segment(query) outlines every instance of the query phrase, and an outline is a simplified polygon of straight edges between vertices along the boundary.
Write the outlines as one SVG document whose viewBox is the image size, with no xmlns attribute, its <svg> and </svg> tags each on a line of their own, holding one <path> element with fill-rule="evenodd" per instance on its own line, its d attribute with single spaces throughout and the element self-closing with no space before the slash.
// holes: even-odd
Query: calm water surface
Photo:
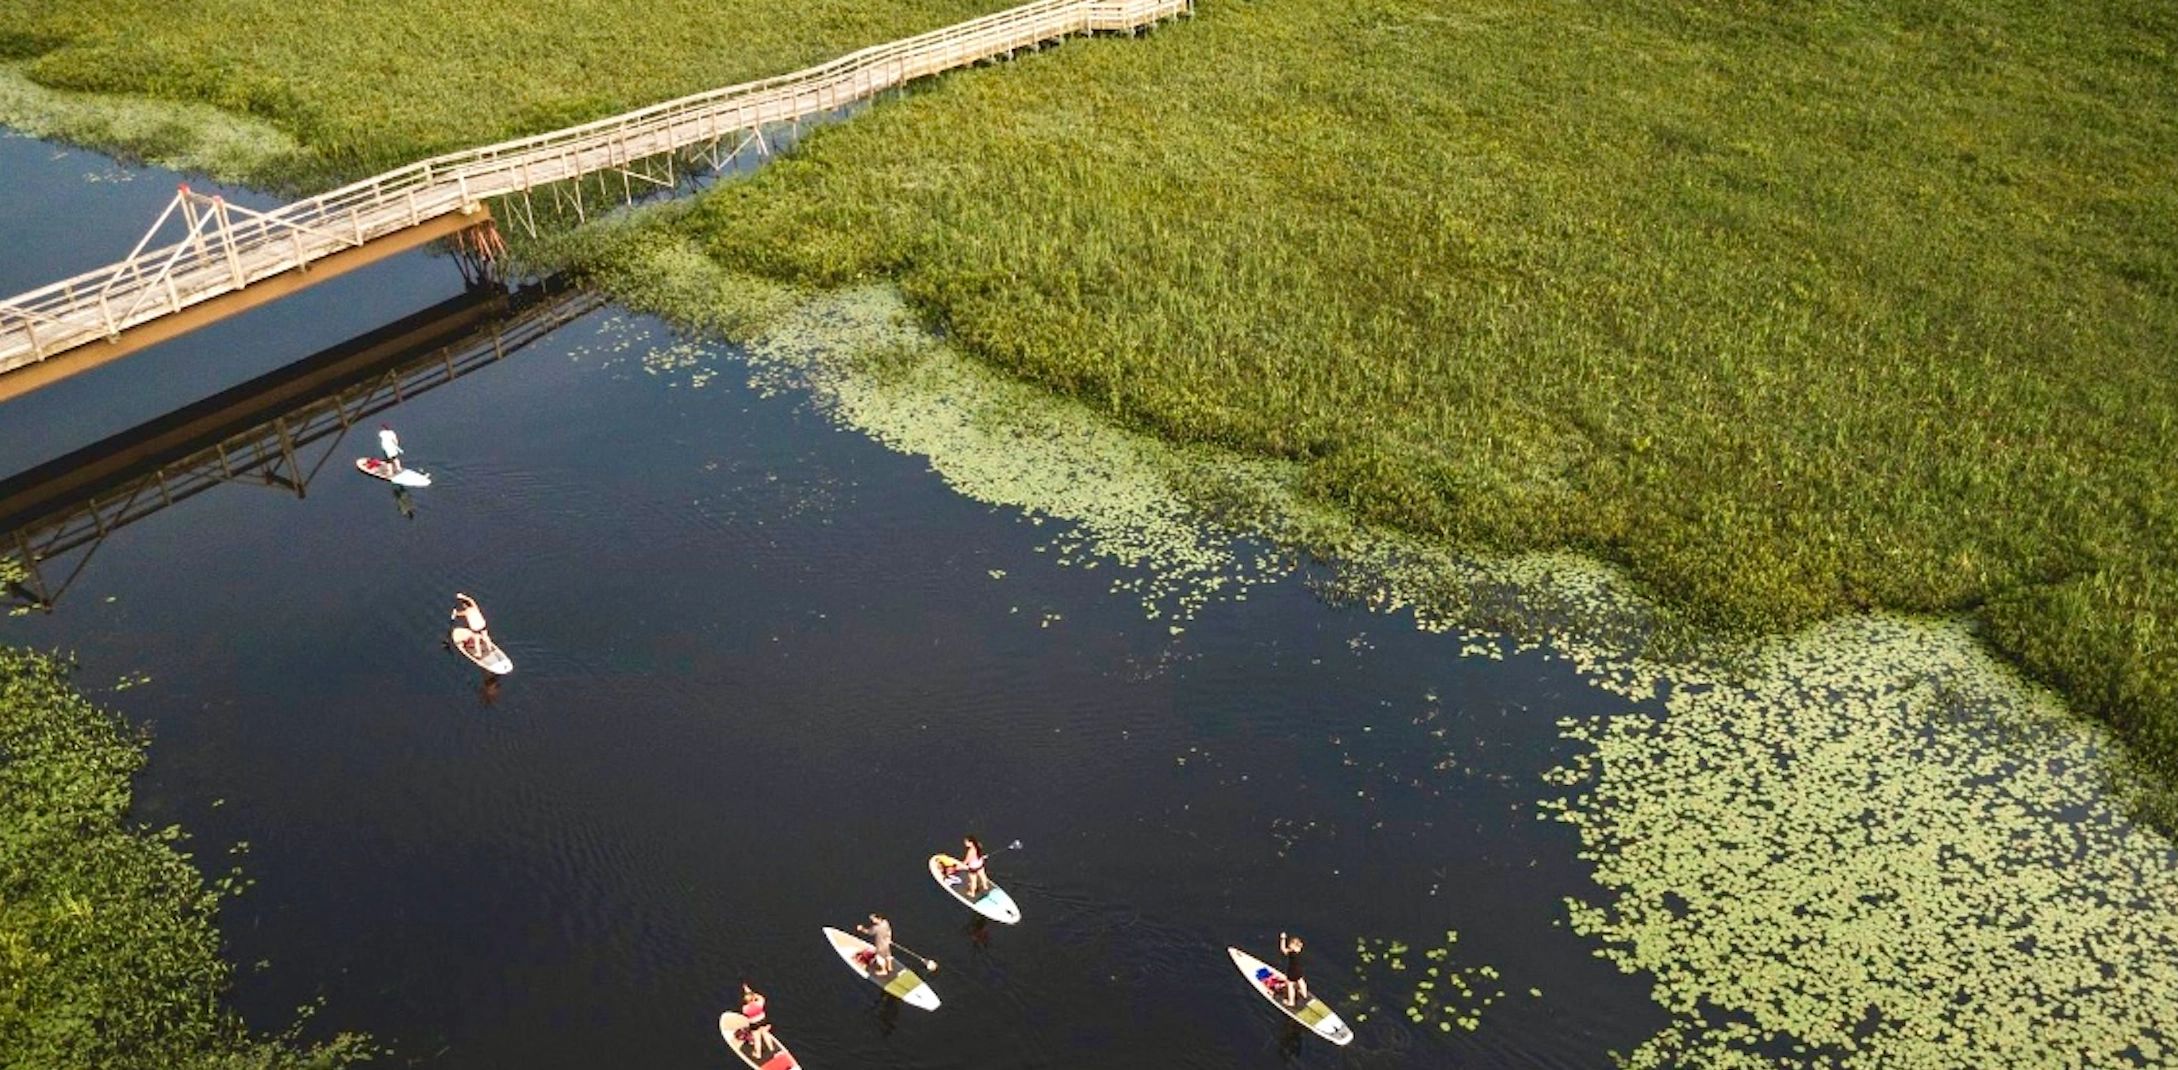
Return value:
<svg viewBox="0 0 2178 1070">
<path fill-rule="evenodd" d="M 602 352 L 632 326 L 610 307 L 493 366 L 399 406 L 388 418 L 436 481 L 404 519 L 385 487 L 345 468 L 373 443 L 350 434 L 303 496 L 256 485 L 220 486 L 109 537 L 53 611 L 0 622 L 0 641 L 76 652 L 83 686 L 156 733 L 137 816 L 186 826 L 207 869 L 238 843 L 254 886 L 222 915 L 245 1014 L 270 1029 L 322 994 L 312 1031 L 368 1030 L 414 1067 L 734 1067 L 714 1025 L 742 976 L 767 990 L 779 1032 L 810 1067 L 1602 1066 L 1661 1025 L 1643 979 L 1621 976 L 1564 928 L 1561 897 L 1590 889 L 1570 828 L 1537 820 L 1538 774 L 1567 756 L 1553 720 L 1616 709 L 1557 659 L 1474 659 L 1401 619 L 1324 605 L 1298 576 L 1213 606 L 1180 635 L 1110 587 L 1115 569 L 1057 565 L 1057 527 L 960 497 L 921 463 L 835 429 L 802 398 L 751 393 L 729 351 L 705 389 L 674 387 Z M 14 472 L 459 292 L 453 265 L 417 253 L 0 407 L 0 474 Z M 1371 987 L 1386 1007 L 1345 1051 L 1294 1034 L 1244 986 L 1222 950 L 1234 942 L 1266 956 L 1281 927 L 1311 937 L 1315 988 L 1342 1003 L 1355 989 L 1357 937 L 1434 947 L 1458 929 L 1451 966 L 1494 966 L 1503 993 L 1472 1033 L 1412 1027 L 1398 1011 L 1412 982 Z M 123 253 L 171 192 L 172 176 L 19 138 L 0 139 L 2 290 L 12 292 Z M 891 1005 L 834 959 L 817 930 L 885 910 L 908 946 L 940 960 L 936 1014 Z M 1018 928 L 983 927 L 929 882 L 923 860 L 969 831 L 1024 847 L 993 862 L 1027 916 Z M 519 667 L 489 703 L 473 670 L 440 648 L 445 606 L 457 588 L 479 596 Z"/>
</svg>

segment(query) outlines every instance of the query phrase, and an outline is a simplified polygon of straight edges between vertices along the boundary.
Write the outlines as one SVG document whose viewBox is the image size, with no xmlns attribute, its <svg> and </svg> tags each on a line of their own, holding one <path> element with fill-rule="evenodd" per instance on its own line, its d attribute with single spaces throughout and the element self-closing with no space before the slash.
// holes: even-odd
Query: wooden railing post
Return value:
<svg viewBox="0 0 2178 1070">
<path fill-rule="evenodd" d="M 226 211 L 226 205 L 222 197 L 213 197 L 213 207 L 222 243 L 235 288 L 240 289 L 246 285 L 246 279 L 234 238 L 230 214 Z"/>
</svg>

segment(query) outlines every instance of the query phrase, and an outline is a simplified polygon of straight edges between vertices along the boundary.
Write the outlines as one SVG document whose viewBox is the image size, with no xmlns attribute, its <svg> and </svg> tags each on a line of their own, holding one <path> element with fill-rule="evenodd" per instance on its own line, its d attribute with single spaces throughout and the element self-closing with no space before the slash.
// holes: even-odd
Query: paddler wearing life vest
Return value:
<svg viewBox="0 0 2178 1070">
<path fill-rule="evenodd" d="M 747 1042 L 751 1059 L 761 1062 L 768 1053 L 783 1050 L 783 1046 L 772 1034 L 766 1011 L 766 998 L 744 979 L 741 984 L 741 1014 L 748 1021 L 743 1039 Z"/>
<path fill-rule="evenodd" d="M 979 839 L 972 835 L 964 837 L 964 853 L 957 868 L 966 875 L 963 893 L 971 901 L 979 898 L 991 890 L 992 882 L 986 871 L 987 855 Z"/>
<path fill-rule="evenodd" d="M 1304 944 L 1300 937 L 1281 932 L 1279 936 L 1279 949 L 1286 958 L 1285 974 L 1288 982 L 1283 993 L 1284 1001 L 1288 1007 L 1297 1007 L 1311 998 L 1303 969 L 1302 953 Z"/>
</svg>

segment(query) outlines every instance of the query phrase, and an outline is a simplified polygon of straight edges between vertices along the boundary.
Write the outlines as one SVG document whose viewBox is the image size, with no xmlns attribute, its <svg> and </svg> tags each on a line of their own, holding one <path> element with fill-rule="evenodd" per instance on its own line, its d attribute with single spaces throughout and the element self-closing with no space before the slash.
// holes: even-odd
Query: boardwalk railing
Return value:
<svg viewBox="0 0 2178 1070">
<path fill-rule="evenodd" d="M 629 200 L 636 182 L 669 184 L 672 155 L 697 148 L 715 162 L 721 144 L 762 145 L 765 127 L 830 112 L 920 78 L 1068 37 L 1105 31 L 1131 31 L 1192 10 L 1194 0 L 1037 0 L 1005 11 L 853 53 L 806 70 L 682 98 L 575 127 L 431 158 L 267 212 L 254 212 L 184 188 L 127 259 L 0 302 L 0 375 L 88 344 L 113 340 L 129 330 L 368 243 L 456 216 L 481 217 L 485 200 L 519 196 L 572 181 L 575 211 L 582 214 L 581 178 L 617 171 Z M 181 240 L 154 247 L 152 242 L 179 216 Z M 662 157 L 669 161 L 666 180 L 638 165 Z"/>
</svg>

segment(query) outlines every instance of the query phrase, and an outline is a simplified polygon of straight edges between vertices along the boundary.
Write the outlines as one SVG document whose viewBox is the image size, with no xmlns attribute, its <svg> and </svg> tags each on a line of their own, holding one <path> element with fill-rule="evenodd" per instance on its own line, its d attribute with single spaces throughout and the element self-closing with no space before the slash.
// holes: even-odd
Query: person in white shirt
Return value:
<svg viewBox="0 0 2178 1070">
<path fill-rule="evenodd" d="M 378 436 L 382 454 L 396 472 L 402 468 L 400 459 L 402 452 L 397 435 L 388 425 L 382 424 Z"/>
</svg>

